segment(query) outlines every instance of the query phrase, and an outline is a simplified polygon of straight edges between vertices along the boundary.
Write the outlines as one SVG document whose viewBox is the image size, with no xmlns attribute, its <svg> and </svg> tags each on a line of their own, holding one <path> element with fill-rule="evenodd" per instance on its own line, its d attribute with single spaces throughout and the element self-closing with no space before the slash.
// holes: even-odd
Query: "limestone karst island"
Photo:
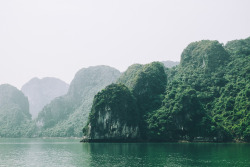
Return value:
<svg viewBox="0 0 250 167">
<path fill-rule="evenodd" d="M 56 78 L 33 79 L 24 85 L 21 91 L 10 85 L 6 84 L 0 85 L 0 137 L 10 138 L 29 137 L 83 137 L 82 141 L 87 142 L 165 142 L 188 141 L 193 142 L 197 141 L 214 142 L 250 142 L 250 38 L 235 40 L 222 44 L 217 41 L 204 40 L 191 43 L 182 51 L 180 63 L 168 61 L 162 62 L 153 62 L 145 65 L 139 64 L 133 64 L 123 73 L 114 68 L 103 65 L 80 69 L 69 85 Z"/>
</svg>

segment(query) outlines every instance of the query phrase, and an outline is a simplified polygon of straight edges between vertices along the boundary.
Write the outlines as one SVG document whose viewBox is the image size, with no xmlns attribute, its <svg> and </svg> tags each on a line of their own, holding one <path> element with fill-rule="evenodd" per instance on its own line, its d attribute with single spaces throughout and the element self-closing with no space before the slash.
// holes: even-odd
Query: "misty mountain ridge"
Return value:
<svg viewBox="0 0 250 167">
<path fill-rule="evenodd" d="M 29 103 L 27 98 L 21 91 L 16 88 L 12 86 L 7 84 L 2 84 L 4 85 L 0 85 L 0 137 L 28 137 L 28 132 L 31 125 L 30 123 L 31 119 L 31 115 L 29 112 Z"/>
<path fill-rule="evenodd" d="M 62 137 L 69 136 L 78 136 L 78 137 L 82 136 L 81 129 L 87 122 L 88 115 L 90 111 L 92 104 L 93 99 L 96 93 L 104 88 L 108 85 L 116 81 L 119 76 L 120 76 L 120 72 L 114 68 L 103 65 L 98 66 L 93 66 L 88 68 L 84 68 L 78 71 L 75 76 L 70 85 L 68 93 L 53 100 L 47 105 L 43 109 L 39 114 L 36 120 L 38 127 L 39 125 L 40 130 L 38 134 L 40 136 Z"/>
<path fill-rule="evenodd" d="M 44 106 L 48 104 L 55 98 L 66 94 L 68 90 L 69 86 L 68 84 L 61 80 L 56 78 L 50 77 L 46 77 L 41 79 L 37 78 L 33 78 L 25 84 L 22 86 L 21 91 L 28 97 L 29 103 L 29 110 L 31 114 L 33 119 L 35 119 L 38 115 L 38 113 L 42 110 Z"/>
<path fill-rule="evenodd" d="M 167 60 L 168 61 L 161 61 L 161 63 L 163 63 L 165 67 L 170 68 L 171 68 L 180 64 L 180 62 Z"/>
<path fill-rule="evenodd" d="M 226 141 L 239 140 L 250 141 L 250 110 L 249 106 L 250 90 L 249 80 L 250 54 L 250 38 L 246 39 L 230 41 L 225 46 L 217 41 L 204 40 L 190 43 L 182 52 L 180 64 L 176 62 L 167 61 L 163 62 L 153 62 L 145 65 L 137 64 L 130 65 L 125 72 L 121 73 L 114 68 L 102 65 L 82 69 L 77 72 L 68 89 L 66 94 L 55 98 L 40 111 L 37 118 L 30 125 L 29 133 L 16 135 L 48 137 L 68 137 L 72 136 L 79 137 L 84 133 L 89 141 L 96 141 L 100 140 L 111 141 L 115 140 L 158 141 L 173 141 L 184 140 L 195 141 L 198 137 L 205 141 Z M 32 82 L 36 83 L 38 79 L 33 79 Z"/>
</svg>

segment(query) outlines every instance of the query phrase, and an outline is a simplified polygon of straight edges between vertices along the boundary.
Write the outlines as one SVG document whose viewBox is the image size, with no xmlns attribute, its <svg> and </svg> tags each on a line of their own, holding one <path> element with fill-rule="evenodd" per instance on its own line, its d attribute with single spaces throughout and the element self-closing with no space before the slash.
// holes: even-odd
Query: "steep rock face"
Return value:
<svg viewBox="0 0 250 167">
<path fill-rule="evenodd" d="M 48 104 L 55 98 L 66 94 L 68 90 L 69 85 L 66 83 L 56 78 L 53 78 L 47 77 L 42 79 L 34 78 L 32 79 L 21 88 L 22 92 L 28 97 L 30 106 L 30 112 L 32 115 L 32 117 L 33 119 L 37 117 L 39 112 L 43 109 L 44 106 Z"/>
<path fill-rule="evenodd" d="M 136 99 L 136 103 L 138 107 L 138 111 L 139 115 L 138 123 L 140 132 L 140 136 L 143 140 L 147 140 L 147 135 L 146 122 L 147 114 L 157 109 L 161 106 L 162 102 L 164 96 L 163 96 L 167 82 L 167 78 L 163 64 L 159 62 L 152 62 L 152 63 L 144 65 L 135 64 L 129 67 L 121 76 L 118 80 L 117 82 L 123 84 L 129 88 L 133 95 Z M 123 106 L 119 107 L 122 108 Z"/>
<path fill-rule="evenodd" d="M 28 100 L 21 91 L 20 91 L 16 88 L 10 85 L 6 84 L 2 85 L 0 85 L 0 136 L 5 137 L 18 137 L 23 136 L 27 133 L 26 129 L 22 129 L 26 126 L 24 125 L 31 120 L 31 116 L 29 112 L 29 105 Z"/>
<path fill-rule="evenodd" d="M 66 95 L 59 97 L 54 100 L 49 104 L 45 106 L 43 110 L 40 112 L 36 121 L 37 125 L 41 127 L 41 136 L 52 136 L 56 137 L 73 136 L 82 136 L 82 128 L 87 122 L 88 115 L 90 111 L 93 100 L 95 94 L 106 86 L 116 81 L 120 75 L 119 71 L 113 68 L 106 66 L 93 66 L 95 67 L 84 68 L 78 71 L 70 85 L 68 93 Z"/>
<path fill-rule="evenodd" d="M 95 96 L 89 119 L 89 124 L 85 127 L 84 131 L 88 139 L 93 141 L 104 140 L 110 141 L 115 140 L 130 140 L 139 138 L 138 117 L 138 112 L 136 104 L 135 99 L 132 94 L 126 86 L 119 84 L 111 84 L 104 89 Z"/>
<path fill-rule="evenodd" d="M 202 40 L 202 41 L 192 43 L 187 46 L 182 53 L 181 57 L 181 61 L 180 63 L 181 67 L 190 67 L 194 69 L 198 68 L 207 70 L 208 71 L 213 71 L 218 67 L 222 66 L 226 63 L 227 63 L 230 57 L 221 44 L 217 41 Z"/>
</svg>

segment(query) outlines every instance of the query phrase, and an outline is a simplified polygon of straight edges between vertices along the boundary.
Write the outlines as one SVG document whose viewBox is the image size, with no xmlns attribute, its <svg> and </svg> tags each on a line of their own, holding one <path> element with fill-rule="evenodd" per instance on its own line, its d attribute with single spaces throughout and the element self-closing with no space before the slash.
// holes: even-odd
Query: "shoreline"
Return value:
<svg viewBox="0 0 250 167">
<path fill-rule="evenodd" d="M 139 140 L 141 139 L 133 140 L 126 140 L 116 139 L 116 140 L 98 139 L 92 140 L 94 139 L 88 139 L 80 137 L 0 137 L 0 139 L 72 139 L 79 140 L 79 142 L 84 143 L 235 143 L 250 144 L 250 142 L 240 140 L 236 139 L 229 141 L 203 141 L 201 140 L 197 141 L 179 140 L 166 141 L 160 140 L 161 141 L 153 140 Z"/>
<path fill-rule="evenodd" d="M 151 140 L 153 141 L 137 140 L 122 140 L 118 139 L 116 140 L 112 139 L 114 140 L 100 139 L 87 139 L 81 138 L 83 139 L 79 141 L 82 143 L 235 143 L 235 144 L 237 143 L 250 144 L 250 142 L 243 141 L 239 140 L 225 141 L 191 141 L 185 140 L 169 141 L 158 141 L 154 140 L 156 141 Z"/>
</svg>

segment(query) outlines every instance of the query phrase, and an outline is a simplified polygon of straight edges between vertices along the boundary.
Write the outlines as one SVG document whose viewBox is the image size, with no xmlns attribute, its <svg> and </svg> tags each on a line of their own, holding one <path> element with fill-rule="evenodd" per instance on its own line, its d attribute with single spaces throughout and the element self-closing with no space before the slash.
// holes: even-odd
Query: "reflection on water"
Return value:
<svg viewBox="0 0 250 167">
<path fill-rule="evenodd" d="M 162 143 L 120 144 L 104 144 L 101 143 L 97 144 L 89 144 L 90 148 L 91 160 L 90 166 L 115 166 L 113 165 L 121 166 L 150 166 L 154 167 L 161 166 L 246 166 L 250 165 L 250 161 L 248 156 L 250 155 L 250 144 L 223 144 L 201 143 Z"/>
<path fill-rule="evenodd" d="M 69 167 L 73 166 L 94 167 L 130 167 L 148 167 L 181 166 L 250 166 L 250 161 L 249 157 L 250 153 L 250 144 L 224 144 L 202 143 L 79 143 L 79 139 L 0 139 L 0 166 L 27 166 L 44 167 L 65 166 Z"/>
</svg>

